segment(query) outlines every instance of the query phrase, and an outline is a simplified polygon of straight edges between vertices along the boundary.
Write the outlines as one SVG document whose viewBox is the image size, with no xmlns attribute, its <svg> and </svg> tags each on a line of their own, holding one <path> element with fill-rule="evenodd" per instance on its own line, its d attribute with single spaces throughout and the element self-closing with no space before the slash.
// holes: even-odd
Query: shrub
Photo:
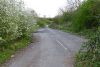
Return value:
<svg viewBox="0 0 100 67">
<path fill-rule="evenodd" d="M 34 20 L 35 20 L 34 16 L 32 12 L 28 12 L 24 9 L 24 5 L 22 1 L 21 0 L 15 1 L 17 0 L 0 0 L 0 39 L 1 37 L 0 43 L 0 47 L 1 49 L 3 45 L 4 47 L 6 43 L 6 46 L 8 46 L 7 43 L 14 40 L 24 36 L 27 36 L 29 32 L 29 31 L 34 25 L 33 19 Z"/>
<path fill-rule="evenodd" d="M 77 31 L 76 32 L 80 31 L 84 29 L 88 29 L 97 28 L 99 24 L 99 20 L 100 16 L 99 18 L 100 10 L 100 6 L 99 8 L 100 2 L 100 0 L 88 0 L 84 2 L 83 3 L 83 4 L 79 6 L 79 7 L 75 12 L 74 16 L 73 17 L 73 24 L 72 22 L 73 31 Z"/>
<path fill-rule="evenodd" d="M 45 27 L 46 25 L 49 21 L 45 18 L 38 18 L 37 25 L 39 25 L 39 27 Z"/>
</svg>

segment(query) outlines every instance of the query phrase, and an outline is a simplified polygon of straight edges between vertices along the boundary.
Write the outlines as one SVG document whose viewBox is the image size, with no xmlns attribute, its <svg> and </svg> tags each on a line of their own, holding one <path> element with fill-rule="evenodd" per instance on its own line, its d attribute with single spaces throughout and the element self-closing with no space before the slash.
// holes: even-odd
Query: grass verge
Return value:
<svg viewBox="0 0 100 67">
<path fill-rule="evenodd" d="M 5 61 L 11 58 L 11 54 L 12 56 L 17 50 L 27 47 L 30 42 L 31 42 L 31 38 L 29 37 L 23 37 L 25 38 L 18 39 L 14 41 L 13 42 L 8 44 L 10 46 L 8 47 L 2 51 L 0 51 L 0 64 L 3 64 L 5 62 L 7 62 Z"/>
</svg>

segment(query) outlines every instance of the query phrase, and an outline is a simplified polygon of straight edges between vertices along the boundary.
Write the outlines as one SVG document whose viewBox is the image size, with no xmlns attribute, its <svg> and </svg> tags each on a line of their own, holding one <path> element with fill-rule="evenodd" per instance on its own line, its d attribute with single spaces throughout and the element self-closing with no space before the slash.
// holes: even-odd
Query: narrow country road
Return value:
<svg viewBox="0 0 100 67">
<path fill-rule="evenodd" d="M 84 41 L 85 40 L 77 36 L 57 30 L 49 29 L 50 28 L 46 28 L 38 30 L 38 32 L 37 33 L 33 33 L 35 34 L 33 35 L 37 37 L 39 41 L 36 43 L 32 43 L 30 47 L 29 47 L 23 52 L 19 54 L 13 59 L 4 66 L 5 67 L 75 67 L 73 66 L 74 62 L 74 58 L 73 57 L 78 50 L 79 50 L 81 45 Z"/>
</svg>

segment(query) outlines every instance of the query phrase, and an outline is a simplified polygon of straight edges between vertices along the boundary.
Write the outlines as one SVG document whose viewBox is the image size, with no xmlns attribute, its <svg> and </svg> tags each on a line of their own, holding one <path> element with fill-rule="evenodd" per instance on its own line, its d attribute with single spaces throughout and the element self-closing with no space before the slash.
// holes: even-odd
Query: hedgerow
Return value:
<svg viewBox="0 0 100 67">
<path fill-rule="evenodd" d="M 27 12 L 29 11 L 25 10 L 24 3 L 20 0 L 0 0 L 0 49 L 2 49 L 3 47 L 3 49 L 7 47 L 8 46 L 10 46 L 6 44 L 8 43 L 19 38 L 23 37 L 28 36 L 32 27 L 35 26 L 34 23 L 35 17 L 34 19 L 35 15 L 31 12 L 33 11 Z"/>
</svg>

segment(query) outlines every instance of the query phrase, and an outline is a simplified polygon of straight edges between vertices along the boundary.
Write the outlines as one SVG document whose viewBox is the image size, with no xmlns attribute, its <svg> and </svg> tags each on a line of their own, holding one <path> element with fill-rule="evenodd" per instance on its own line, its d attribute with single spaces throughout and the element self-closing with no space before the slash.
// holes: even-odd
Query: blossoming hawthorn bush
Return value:
<svg viewBox="0 0 100 67">
<path fill-rule="evenodd" d="M 3 46 L 7 46 L 7 43 L 21 37 L 26 36 L 27 36 L 30 30 L 34 25 L 35 27 L 34 22 L 36 22 L 32 20 L 35 20 L 34 17 L 36 15 L 32 14 L 31 10 L 30 12 L 28 12 L 24 9 L 24 5 L 22 1 L 20 0 L 16 1 L 18 0 L 0 0 L 0 48 L 5 47 Z"/>
</svg>

